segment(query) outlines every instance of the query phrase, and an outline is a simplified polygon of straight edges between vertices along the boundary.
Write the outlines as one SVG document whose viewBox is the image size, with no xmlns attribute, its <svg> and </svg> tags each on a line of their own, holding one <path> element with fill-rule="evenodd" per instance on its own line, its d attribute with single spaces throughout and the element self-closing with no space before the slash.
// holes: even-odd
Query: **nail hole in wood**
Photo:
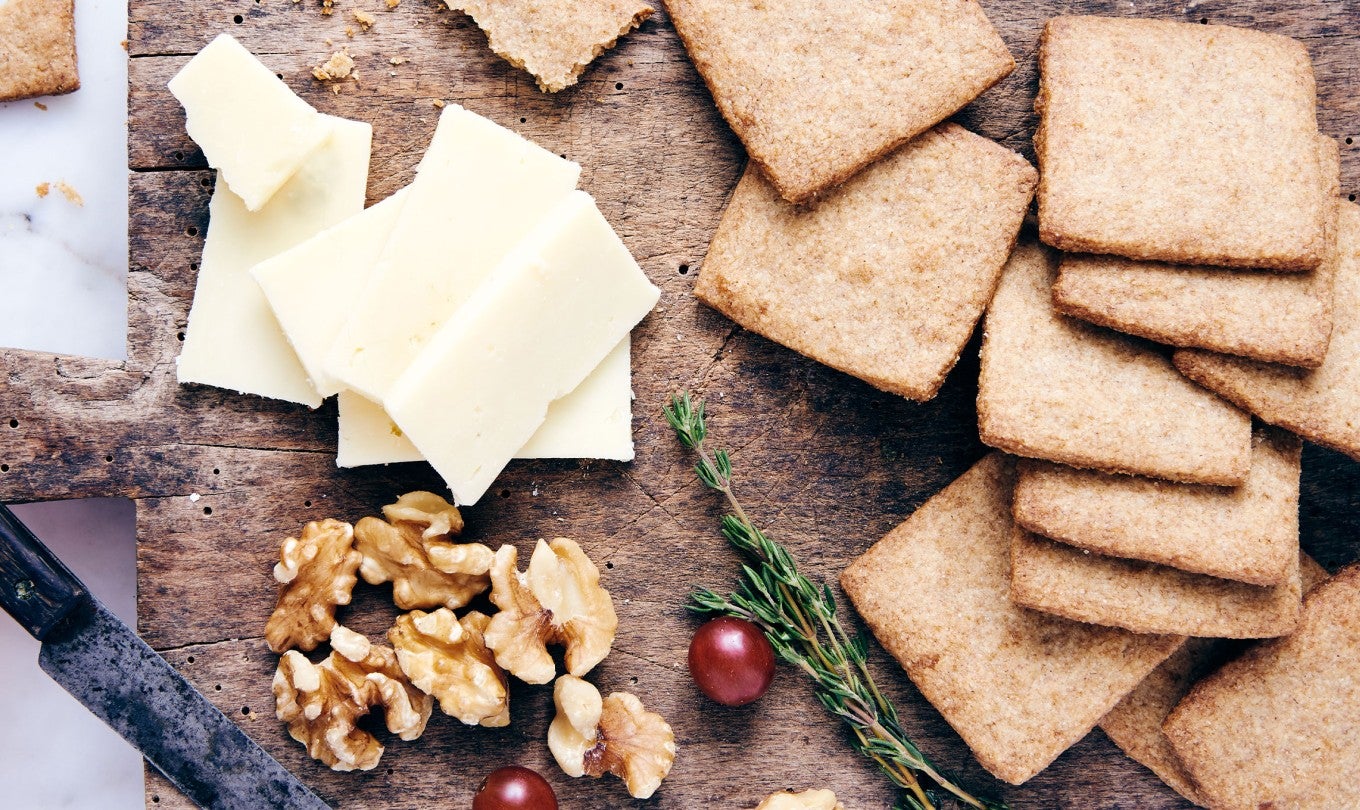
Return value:
<svg viewBox="0 0 1360 810">
<path fill-rule="evenodd" d="M 610 570 L 614 569 L 614 563 L 613 565 L 612 561 L 607 561 L 606 564 L 606 568 Z"/>
<path fill-rule="evenodd" d="M 238 25 L 244 22 L 243 16 L 238 14 L 233 17 L 233 22 Z"/>
<path fill-rule="evenodd" d="M 186 658 L 187 663 L 191 664 L 195 663 L 195 656 L 191 655 Z"/>
<path fill-rule="evenodd" d="M 195 226 L 190 226 L 185 230 L 186 235 L 193 237 L 198 235 L 198 228 Z"/>
<path fill-rule="evenodd" d="M 161 801 L 159 796 L 155 795 L 154 794 L 151 798 L 152 803 L 156 803 L 157 805 Z"/>
<path fill-rule="evenodd" d="M 199 268 L 198 262 L 190 262 L 190 269 L 195 272 L 197 272 Z"/>
<path fill-rule="evenodd" d="M 519 119 L 521 124 L 527 123 L 527 119 L 526 117 L 522 117 Z M 1349 144 L 1349 139 L 1348 142 Z"/>
<path fill-rule="evenodd" d="M 214 690 L 219 692 L 222 691 L 222 685 L 220 684 L 216 684 L 214 688 Z"/>
<path fill-rule="evenodd" d="M 638 678 L 636 677 L 631 677 L 630 680 L 630 684 L 636 685 L 638 682 Z"/>
<path fill-rule="evenodd" d="M 1209 21 L 1207 18 L 1201 18 L 1200 23 L 1201 24 L 1207 25 Z"/>
<path fill-rule="evenodd" d="M 615 89 L 618 90 L 622 90 L 624 86 L 622 82 L 617 82 L 615 85 Z"/>
<path fill-rule="evenodd" d="M 499 494 L 499 497 L 504 498 L 509 498 L 511 493 L 509 489 L 502 489 Z"/>
<path fill-rule="evenodd" d="M 8 464 L 0 464 L 0 472 L 8 472 L 10 468 Z"/>
<path fill-rule="evenodd" d="M 174 160 L 178 161 L 183 161 L 185 157 L 183 151 L 177 151 L 173 153 Z"/>
<path fill-rule="evenodd" d="M 687 275 L 690 270 L 690 266 L 687 264 L 681 264 L 678 269 L 679 274 L 683 275 Z"/>
<path fill-rule="evenodd" d="M 200 185 L 205 188 L 211 186 L 211 179 L 207 177 L 200 178 Z"/>
<path fill-rule="evenodd" d="M 113 462 L 113 455 L 109 454 L 105 456 L 105 461 L 109 463 Z"/>
<path fill-rule="evenodd" d="M 1356 200 L 1356 194 L 1350 194 L 1348 198 L 1350 202 L 1355 202 Z"/>
<path fill-rule="evenodd" d="M 1345 138 L 1345 144 L 1348 145 L 1352 145 L 1353 143 L 1353 139 L 1352 137 L 1349 137 Z"/>
<path fill-rule="evenodd" d="M 13 417 L 9 422 L 9 426 L 13 429 L 17 429 L 19 426 L 19 421 Z"/>
<path fill-rule="evenodd" d="M 185 339 L 185 333 L 180 331 L 177 335 L 177 337 L 178 341 L 183 342 Z"/>
<path fill-rule="evenodd" d="M 219 468 L 215 468 L 211 472 L 215 475 L 220 475 L 220 470 Z"/>
<path fill-rule="evenodd" d="M 282 81 L 283 77 L 283 74 L 279 73 L 275 75 L 277 76 L 275 77 Z"/>
<path fill-rule="evenodd" d="M 310 507 L 312 506 L 312 502 L 311 500 L 308 500 L 304 501 L 304 506 L 306 507 Z"/>
<path fill-rule="evenodd" d="M 203 512 L 204 515 L 210 515 L 214 512 L 213 511 L 211 507 L 204 507 Z"/>
<path fill-rule="evenodd" d="M 241 715 L 250 715 L 250 706 L 243 706 L 241 710 Z"/>
</svg>

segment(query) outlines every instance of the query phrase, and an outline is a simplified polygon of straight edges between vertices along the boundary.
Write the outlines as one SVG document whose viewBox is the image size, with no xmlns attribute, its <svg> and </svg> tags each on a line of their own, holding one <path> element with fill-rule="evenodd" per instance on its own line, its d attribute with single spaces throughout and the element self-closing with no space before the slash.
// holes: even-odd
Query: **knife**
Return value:
<svg viewBox="0 0 1360 810">
<path fill-rule="evenodd" d="M 299 808 L 320 810 L 328 806 L 226 717 L 104 605 L 4 506 L 0 503 L 0 605 L 41 643 L 39 665 L 48 675 L 129 742 L 169 780 L 200 807 L 247 810 L 262 808 Z"/>
</svg>

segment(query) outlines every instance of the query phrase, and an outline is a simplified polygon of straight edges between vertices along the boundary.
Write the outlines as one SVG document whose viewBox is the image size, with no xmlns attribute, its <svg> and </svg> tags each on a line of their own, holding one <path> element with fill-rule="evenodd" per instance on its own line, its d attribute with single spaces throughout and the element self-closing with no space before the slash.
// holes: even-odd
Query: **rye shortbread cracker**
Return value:
<svg viewBox="0 0 1360 810">
<path fill-rule="evenodd" d="M 1247 642 L 1229 640 L 1192 638 L 1165 661 L 1101 720 L 1100 727 L 1125 754 L 1147 767 L 1185 798 L 1201 806 L 1205 804 L 1162 730 L 1165 719 L 1198 680 L 1241 652 Z M 1299 561 L 1305 593 L 1328 578 L 1328 573 L 1305 553 Z"/>
<path fill-rule="evenodd" d="M 1297 544 L 1294 549 L 1293 566 L 1284 584 L 1263 587 L 1181 571 L 1167 566 L 1094 554 L 1036 535 L 1016 526 L 1011 549 L 1011 599 L 1019 605 L 1077 621 L 1126 629 L 1135 632 L 1223 638 L 1271 638 L 1292 632 L 1297 625 L 1302 595 Z"/>
<path fill-rule="evenodd" d="M 1298 517 L 1301 443 L 1294 435 L 1265 427 L 1254 433 L 1250 473 L 1242 485 L 1232 488 L 1170 482 L 1134 476 L 1112 475 L 1033 460 L 1020 461 L 1014 506 L 1016 522 L 1025 529 L 1054 540 L 1113 557 L 1143 560 L 1186 571 L 1261 585 L 1276 585 L 1285 581 L 1294 567 L 1299 541 Z"/>
<path fill-rule="evenodd" d="M 1115 629 L 1076 623 L 1019 608 L 1008 599 L 1013 459 L 993 453 L 933 498 L 846 569 L 840 583 L 879 641 L 902 665 L 912 680 L 972 749 L 982 765 L 999 778 L 1017 785 L 1029 779 L 1087 734 L 1103 714 L 1134 687 L 1181 643 L 1181 638 L 1138 635 Z"/>
<path fill-rule="evenodd" d="M 759 3 L 724 0 L 668 0 L 667 8 L 689 55 L 708 86 L 721 113 L 744 144 L 751 159 L 764 170 L 785 199 L 801 203 L 842 182 L 879 157 L 954 113 L 1014 69 L 1014 60 L 976 0 L 891 0 L 881 3 L 805 0 Z"/>
<path fill-rule="evenodd" d="M 1041 239 L 1060 249 L 1177 263 L 1302 270 L 1315 269 L 1325 258 L 1328 196 L 1317 146 L 1316 93 L 1311 63 L 1304 45 L 1283 36 L 1237 28 L 1144 19 L 1057 17 L 1046 24 L 1040 47 L 1041 86 L 1035 105 L 1041 119 L 1034 141 L 1042 175 L 1038 196 Z"/>
<path fill-rule="evenodd" d="M 961 352 L 993 291 L 1032 196 L 1037 173 L 1021 156 L 948 122 L 934 129 L 870 167 L 808 209 L 785 202 L 758 169 L 749 165 L 725 212 L 695 285 L 695 296 L 747 328 L 886 391 L 922 401 L 933 397 Z"/>
<path fill-rule="evenodd" d="M 1309 440 L 1360 459 L 1360 206 L 1342 202 L 1337 231 L 1338 258 L 1335 283 L 1334 324 L 1328 352 L 1321 366 L 1311 370 L 1275 365 L 1196 350 L 1177 351 L 1173 361 L 1183 374 L 1251 412 L 1264 421 L 1287 429 Z"/>
<path fill-rule="evenodd" d="M 69 93 L 79 88 L 74 20 L 74 0 L 9 0 L 0 5 L 0 101 Z"/>
<path fill-rule="evenodd" d="M 1053 292 L 1056 307 L 1064 313 L 1103 326 L 1176 346 L 1198 348 L 1289 365 L 1317 367 L 1325 355 L 1332 327 L 1332 300 L 1336 261 L 1334 230 L 1338 204 L 1334 202 L 1329 220 L 1328 257 L 1315 271 L 1292 273 L 1177 265 L 1087 254 L 1065 254 Z M 1326 155 L 1328 193 L 1333 199 L 1339 195 L 1339 154 L 1336 140 L 1322 136 L 1319 143 Z"/>
<path fill-rule="evenodd" d="M 1010 258 L 984 321 L 978 401 L 980 436 L 985 443 L 1017 455 L 1051 460 L 1077 467 L 1196 483 L 1237 485 L 1247 476 L 1251 446 L 1249 416 L 1178 375 L 1167 358 L 1142 342 L 1065 317 L 1053 309 L 1051 291 L 1056 261 L 1053 253 L 1023 239 Z"/>
<path fill-rule="evenodd" d="M 1326 810 L 1360 807 L 1360 675 L 1356 674 L 1360 651 L 1360 566 L 1350 566 L 1308 593 L 1299 629 L 1291 636 L 1258 645 L 1196 685 L 1165 721 L 1164 729 L 1173 749 L 1209 806 L 1224 810 L 1286 808 Z"/>
<path fill-rule="evenodd" d="M 583 70 L 600 54 L 614 46 L 617 40 L 643 23 L 655 10 L 642 0 L 449 0 L 449 8 L 466 12 L 486 34 L 493 51 L 517 68 L 526 70 L 534 76 L 540 89 L 546 92 L 556 92 L 575 84 Z"/>
</svg>

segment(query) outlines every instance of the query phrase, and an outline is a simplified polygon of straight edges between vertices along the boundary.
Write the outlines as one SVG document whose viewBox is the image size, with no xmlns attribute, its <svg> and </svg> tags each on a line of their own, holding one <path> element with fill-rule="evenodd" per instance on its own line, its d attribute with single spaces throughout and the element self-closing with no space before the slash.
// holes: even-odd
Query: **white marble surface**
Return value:
<svg viewBox="0 0 1360 810">
<path fill-rule="evenodd" d="M 0 104 L 0 144 L 6 157 L 0 172 L 0 346 L 119 359 L 125 357 L 127 216 L 126 121 L 126 0 L 76 0 L 77 46 L 82 89 L 68 96 L 36 99 L 48 108 L 40 110 L 32 100 Z M 37 643 L 5 615 L 0 618 L 0 806 L 18 808 L 91 808 L 121 810 L 143 807 L 141 759 L 135 751 L 56 685 L 37 667 Z M 118 615 L 135 622 L 135 529 L 132 503 L 120 499 L 17 506 L 16 512 Z M 83 205 L 73 205 L 56 185 L 63 181 L 83 198 Z M 49 195 L 40 199 L 35 187 L 50 183 Z"/>
</svg>

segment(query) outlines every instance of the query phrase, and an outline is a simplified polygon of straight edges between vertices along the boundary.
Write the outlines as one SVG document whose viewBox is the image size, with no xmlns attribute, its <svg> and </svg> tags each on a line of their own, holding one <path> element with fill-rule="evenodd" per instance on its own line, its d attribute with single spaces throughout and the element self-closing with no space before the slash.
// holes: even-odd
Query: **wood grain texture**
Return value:
<svg viewBox="0 0 1360 810">
<path fill-rule="evenodd" d="M 937 400 L 919 405 L 874 390 L 738 328 L 694 301 L 689 288 L 745 158 L 683 52 L 663 11 L 588 68 L 578 86 L 551 97 L 489 51 L 479 29 L 435 0 L 406 0 L 390 14 L 379 0 L 342 2 L 325 18 L 315 2 L 131 0 L 128 158 L 131 164 L 128 361 L 118 363 L 13 351 L 0 353 L 0 499 L 8 501 L 115 495 L 138 500 L 139 631 L 253 736 L 337 807 L 466 807 L 478 782 L 492 767 L 519 761 L 547 774 L 566 807 L 749 808 L 774 789 L 829 786 L 852 808 L 888 807 L 892 792 L 819 709 L 804 679 L 782 667 L 771 695 L 752 708 L 724 709 L 702 700 L 684 672 L 685 647 L 696 622 L 682 607 L 693 585 L 727 586 L 736 562 L 715 530 L 719 504 L 693 482 L 690 462 L 664 427 L 658 409 L 670 391 L 687 386 L 710 396 L 715 441 L 732 448 L 742 493 L 763 525 L 792 547 L 809 575 L 834 582 L 843 566 L 981 456 L 975 419 L 977 343 L 971 343 Z M 192 53 L 222 31 L 233 33 L 320 111 L 371 121 L 375 126 L 370 203 L 408 183 L 436 122 L 435 98 L 461 103 L 583 164 L 582 181 L 664 296 L 634 336 L 637 462 L 515 461 L 482 503 L 466 512 L 470 536 L 492 544 L 515 542 L 525 554 L 536 537 L 573 536 L 600 565 L 621 617 L 616 649 L 591 678 L 605 690 L 631 689 L 676 727 L 680 753 L 673 774 L 649 802 L 630 802 L 619 783 L 567 779 L 551 764 L 544 740 L 551 707 L 550 688 L 515 686 L 508 730 L 469 729 L 440 716 L 417 743 L 393 741 L 377 770 L 337 775 L 310 761 L 273 718 L 269 682 L 276 661 L 260 638 L 275 590 L 269 574 L 280 539 L 317 517 L 359 518 L 411 488 L 440 486 L 427 465 L 337 470 L 333 404 L 315 411 L 198 386 L 177 386 L 173 366 L 191 297 L 213 180 L 164 84 Z M 921 746 L 972 786 L 1001 793 L 1017 808 L 1182 808 L 1186 803 L 1096 733 L 1023 788 L 1005 788 L 983 773 L 961 742 L 877 647 L 872 661 Z M 1343 194 L 1360 191 L 1360 148 L 1343 140 L 1360 133 L 1360 2 L 1175 3 L 1159 0 L 1136 5 L 1137 14 L 1255 26 L 1303 38 L 1316 61 L 1323 131 L 1343 141 Z M 1043 21 L 1057 13 L 1134 14 L 1128 2 L 983 2 L 1019 62 L 1018 70 L 957 116 L 967 126 L 1032 156 L 1035 45 Z M 1331 568 L 1360 556 L 1360 464 L 1310 446 L 1305 452 L 1301 519 L 1305 549 Z M 362 585 L 341 620 L 376 638 L 395 616 L 387 589 Z M 333 91 L 309 78 L 309 68 L 343 46 L 355 57 L 361 77 Z M 148 807 L 188 806 L 159 776 L 148 775 Z M 372 31 L 345 36 L 352 8 L 365 8 L 379 17 Z"/>
</svg>

